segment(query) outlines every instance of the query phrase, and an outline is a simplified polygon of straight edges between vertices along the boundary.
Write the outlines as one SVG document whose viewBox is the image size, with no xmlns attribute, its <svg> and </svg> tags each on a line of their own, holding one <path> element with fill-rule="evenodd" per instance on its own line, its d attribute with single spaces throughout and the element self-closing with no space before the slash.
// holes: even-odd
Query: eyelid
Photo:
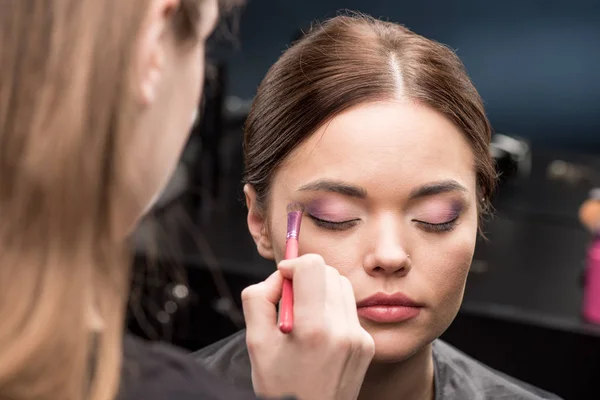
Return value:
<svg viewBox="0 0 600 400">
<path fill-rule="evenodd" d="M 449 221 L 441 223 L 430 223 L 422 221 L 415 220 L 416 223 L 420 225 L 425 229 L 433 233 L 442 233 L 452 231 L 458 224 L 460 215 L 457 215 L 456 217 Z"/>
<path fill-rule="evenodd" d="M 314 214 L 308 212 L 305 214 L 311 218 L 318 221 L 331 223 L 338 224 L 353 222 L 358 221 L 361 219 L 359 218 L 352 218 L 338 221 L 334 220 L 327 219 L 315 216 Z"/>
<path fill-rule="evenodd" d="M 360 222 L 360 218 L 342 221 L 331 221 L 322 219 L 315 216 L 309 213 L 307 214 L 313 221 L 316 225 L 326 229 L 335 230 L 344 230 L 349 229 L 353 227 Z"/>
<path fill-rule="evenodd" d="M 307 213 L 315 217 L 326 221 L 337 222 L 347 221 L 359 216 L 360 214 L 360 208 L 357 208 L 356 205 L 346 199 L 342 199 L 338 196 L 330 195 L 325 197 L 320 197 L 306 203 L 305 205 Z"/>
<path fill-rule="evenodd" d="M 460 217 L 460 214 L 457 214 L 450 219 L 442 222 L 437 223 L 434 223 L 422 220 L 416 219 L 412 220 L 415 222 L 421 223 L 423 224 L 435 226 L 438 225 L 442 225 L 454 222 L 455 221 Z"/>
<path fill-rule="evenodd" d="M 465 209 L 465 205 L 461 202 L 453 201 L 449 203 L 437 201 L 432 201 L 427 203 L 418 211 L 413 220 L 428 224 L 437 225 L 450 222 L 462 215 Z"/>
<path fill-rule="evenodd" d="M 453 217 L 453 218 L 443 222 L 429 222 L 416 219 L 412 221 L 418 222 L 422 224 L 433 225 L 443 225 L 451 223 L 457 220 L 460 215 L 460 214 Z"/>
</svg>

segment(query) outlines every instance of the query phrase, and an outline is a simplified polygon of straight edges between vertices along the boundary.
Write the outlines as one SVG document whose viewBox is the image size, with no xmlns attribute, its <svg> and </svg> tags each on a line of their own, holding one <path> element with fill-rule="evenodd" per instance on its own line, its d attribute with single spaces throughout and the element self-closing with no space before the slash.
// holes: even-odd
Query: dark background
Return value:
<svg viewBox="0 0 600 400">
<path fill-rule="evenodd" d="M 600 2 L 592 0 L 515 0 L 493 1 L 469 0 L 412 0 L 408 1 L 382 0 L 318 0 L 306 1 L 250 0 L 241 19 L 239 51 L 230 56 L 230 93 L 243 98 L 251 98 L 265 73 L 285 49 L 296 30 L 308 27 L 313 21 L 335 16 L 338 10 L 347 9 L 356 10 L 403 24 L 417 33 L 444 43 L 457 51 L 485 101 L 488 113 L 496 131 L 531 138 L 542 145 L 599 151 L 600 145 L 598 106 L 600 102 Z"/>
<path fill-rule="evenodd" d="M 315 20 L 333 16 L 343 7 L 402 23 L 418 33 L 445 43 L 457 51 L 482 95 L 495 132 L 526 138 L 530 146 L 531 171 L 521 167 L 520 174 L 507 174 L 494 201 L 497 216 L 483 227 L 489 240 L 479 240 L 461 311 L 443 339 L 492 367 L 570 399 L 599 399 L 597 383 L 600 379 L 600 327 L 586 322 L 581 316 L 586 250 L 592 237 L 579 224 L 576 212 L 591 188 L 600 184 L 594 175 L 570 184 L 548 177 L 549 166 L 558 159 L 572 163 L 574 169 L 600 172 L 600 2 L 594 1 L 436 1 L 331 0 L 295 1 L 253 0 L 239 16 L 238 40 L 210 53 L 215 66 L 206 85 L 203 121 L 196 126 L 177 172 L 161 200 L 136 233 L 137 257 L 129 326 L 134 333 L 156 340 L 167 340 L 194 351 L 243 327 L 239 312 L 239 292 L 246 286 L 265 278 L 275 266 L 259 257 L 247 231 L 240 182 L 243 166 L 241 147 L 242 126 L 247 108 L 263 76 L 300 30 Z M 186 296 L 177 296 L 176 284 L 185 284 Z"/>
</svg>

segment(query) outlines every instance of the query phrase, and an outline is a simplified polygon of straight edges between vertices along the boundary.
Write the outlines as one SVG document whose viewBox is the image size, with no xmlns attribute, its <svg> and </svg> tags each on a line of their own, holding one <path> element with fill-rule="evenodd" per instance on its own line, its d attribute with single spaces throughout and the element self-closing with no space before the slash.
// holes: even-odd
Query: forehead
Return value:
<svg viewBox="0 0 600 400">
<path fill-rule="evenodd" d="M 286 180 L 305 181 L 324 177 L 352 182 L 374 190 L 399 190 L 434 181 L 453 179 L 474 191 L 475 177 L 473 154 L 462 132 L 450 121 L 441 114 L 427 107 L 408 101 L 391 101 L 359 105 L 337 116 L 317 130 L 313 135 L 293 152 L 282 166 L 278 175 L 286 175 Z"/>
</svg>

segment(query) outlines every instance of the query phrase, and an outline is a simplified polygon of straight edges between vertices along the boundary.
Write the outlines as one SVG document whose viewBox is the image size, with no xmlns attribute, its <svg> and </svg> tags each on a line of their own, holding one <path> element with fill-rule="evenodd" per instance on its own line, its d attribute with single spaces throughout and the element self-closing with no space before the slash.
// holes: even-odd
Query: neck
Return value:
<svg viewBox="0 0 600 400">
<path fill-rule="evenodd" d="M 374 361 L 371 363 L 364 380 L 358 400 L 376 399 L 379 400 L 395 400 L 399 399 L 408 400 L 434 400 L 434 369 L 432 351 L 432 345 L 430 344 L 408 359 L 398 363 L 386 363 Z"/>
</svg>

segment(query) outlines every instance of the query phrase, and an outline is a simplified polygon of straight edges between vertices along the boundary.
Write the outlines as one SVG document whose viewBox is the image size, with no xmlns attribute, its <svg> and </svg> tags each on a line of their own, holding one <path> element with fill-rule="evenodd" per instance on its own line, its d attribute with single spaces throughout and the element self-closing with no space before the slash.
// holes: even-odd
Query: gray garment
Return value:
<svg viewBox="0 0 600 400">
<path fill-rule="evenodd" d="M 559 397 L 517 380 L 484 365 L 473 359 L 441 340 L 435 340 L 433 344 L 433 351 L 435 374 L 435 400 L 498 400 L 502 399 L 519 400 L 559 399 Z M 241 331 L 194 353 L 196 360 L 201 363 L 214 373 L 224 377 L 237 387 L 245 389 L 252 389 L 250 361 L 245 342 L 245 331 Z"/>
</svg>

